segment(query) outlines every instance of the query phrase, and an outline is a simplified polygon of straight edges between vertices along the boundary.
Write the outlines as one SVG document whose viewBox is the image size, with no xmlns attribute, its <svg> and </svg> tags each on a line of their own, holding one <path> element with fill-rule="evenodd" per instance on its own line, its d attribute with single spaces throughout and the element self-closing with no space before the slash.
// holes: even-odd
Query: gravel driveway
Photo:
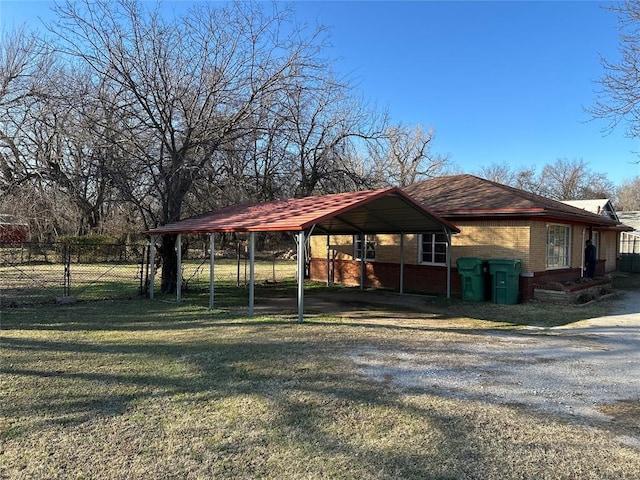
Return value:
<svg viewBox="0 0 640 480">
<path fill-rule="evenodd" d="M 550 414 L 573 417 L 588 424 L 602 426 L 615 421 L 606 407 L 622 404 L 632 406 L 632 418 L 626 418 L 626 428 L 621 429 L 621 436 L 626 443 L 640 447 L 640 292 L 629 292 L 615 302 L 615 312 L 611 315 L 579 322 L 567 326 L 548 328 L 529 328 L 517 331 L 459 334 L 420 349 L 407 352 L 372 349 L 355 351 L 352 357 L 364 375 L 405 387 L 415 387 L 439 394 L 470 400 L 487 401 L 530 408 Z"/>
</svg>

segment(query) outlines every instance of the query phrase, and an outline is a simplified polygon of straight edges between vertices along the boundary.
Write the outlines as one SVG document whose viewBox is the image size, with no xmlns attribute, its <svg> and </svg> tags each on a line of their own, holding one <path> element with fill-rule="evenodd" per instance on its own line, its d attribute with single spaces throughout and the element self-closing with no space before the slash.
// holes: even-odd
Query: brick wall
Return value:
<svg viewBox="0 0 640 480">
<path fill-rule="evenodd" d="M 545 271 L 531 273 L 530 276 L 520 276 L 520 292 L 523 301 L 528 301 L 534 298 L 534 285 L 539 284 L 543 284 L 553 282 L 562 282 L 575 280 L 581 276 L 581 268 L 565 268 L 563 269 L 556 269 Z"/>
<path fill-rule="evenodd" d="M 447 291 L 446 284 L 447 274 L 446 267 L 411 265 L 404 265 L 404 291 L 440 295 L 445 295 Z M 365 262 L 365 288 L 386 288 L 399 291 L 400 281 L 400 265 L 396 263 L 385 263 L 377 262 Z M 329 262 L 330 278 L 332 282 L 352 286 L 360 286 L 361 270 L 360 261 L 337 259 L 333 259 Z M 312 258 L 310 266 L 310 279 L 325 282 L 327 278 L 327 266 L 326 259 Z M 460 294 L 460 280 L 455 268 L 452 268 L 451 277 L 451 294 Z"/>
<path fill-rule="evenodd" d="M 529 269 L 529 251 L 530 229 L 529 221 L 483 221 L 480 222 L 456 223 L 462 232 L 452 236 L 452 265 L 460 257 L 503 258 L 517 258 L 521 260 L 524 271 Z M 376 262 L 391 263 L 399 263 L 400 253 L 400 235 L 386 235 L 376 235 Z M 352 260 L 354 252 L 352 235 L 333 235 L 328 238 L 331 246 L 331 257 L 337 259 Z M 404 236 L 404 265 L 419 265 L 419 254 L 418 235 L 408 234 Z M 312 258 L 326 258 L 326 236 L 314 236 L 311 240 Z M 542 238 L 546 243 L 546 235 Z M 545 252 L 543 243 L 542 251 Z"/>
<path fill-rule="evenodd" d="M 547 221 L 495 220 L 491 221 L 463 221 L 455 222 L 461 233 L 452 236 L 452 262 L 451 277 L 453 294 L 460 294 L 460 279 L 455 266 L 459 257 L 500 258 L 513 258 L 521 260 L 522 274 L 519 281 L 521 297 L 524 302 L 533 299 L 533 283 L 558 282 L 574 280 L 580 277 L 584 247 L 584 237 L 588 238 L 588 233 L 582 225 L 571 225 L 570 267 L 566 268 L 546 270 L 547 242 Z M 446 293 L 446 267 L 423 265 L 418 264 L 419 252 L 418 235 L 404 235 L 404 287 L 406 291 L 440 294 Z M 376 235 L 376 261 L 366 263 L 366 286 L 399 289 L 400 235 Z M 330 237 L 333 282 L 351 285 L 360 285 L 360 262 L 353 260 L 353 237 L 348 235 Z M 599 261 L 596 272 L 599 276 L 617 269 L 617 232 L 601 232 L 601 243 L 598 253 Z M 326 261 L 327 249 L 325 236 L 314 236 L 311 240 L 312 264 L 312 279 L 326 281 Z"/>
<path fill-rule="evenodd" d="M 522 260 L 522 271 L 529 271 L 531 258 L 530 253 L 531 225 L 529 221 L 509 220 L 505 221 L 492 221 L 456 222 L 456 226 L 460 229 L 461 233 L 453 236 L 452 243 L 452 253 L 453 265 L 459 257 L 477 257 L 486 259 L 493 258 L 514 258 Z"/>
</svg>

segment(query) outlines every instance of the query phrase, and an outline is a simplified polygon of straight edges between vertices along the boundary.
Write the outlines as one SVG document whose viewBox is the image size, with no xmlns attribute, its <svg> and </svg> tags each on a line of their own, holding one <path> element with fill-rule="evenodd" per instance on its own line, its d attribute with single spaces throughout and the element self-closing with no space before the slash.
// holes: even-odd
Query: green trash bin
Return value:
<svg viewBox="0 0 640 480">
<path fill-rule="evenodd" d="M 490 259 L 488 261 L 491 280 L 492 302 L 499 304 L 517 304 L 519 299 L 519 278 L 521 271 L 521 260 L 517 259 Z"/>
<path fill-rule="evenodd" d="M 477 302 L 485 301 L 484 259 L 473 257 L 461 257 L 456 262 L 458 272 L 461 278 L 462 298 L 464 301 Z"/>
</svg>

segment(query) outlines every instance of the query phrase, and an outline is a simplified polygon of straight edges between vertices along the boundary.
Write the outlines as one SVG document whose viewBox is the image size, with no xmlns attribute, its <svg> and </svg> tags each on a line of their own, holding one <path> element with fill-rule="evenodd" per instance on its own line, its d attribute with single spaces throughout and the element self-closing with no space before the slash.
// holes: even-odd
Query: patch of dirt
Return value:
<svg viewBox="0 0 640 480">
<path fill-rule="evenodd" d="M 573 419 L 582 423 L 609 430 L 627 444 L 640 449 L 640 400 L 635 400 L 640 390 L 640 305 L 640 292 L 631 292 L 619 300 L 616 311 L 613 315 L 592 319 L 561 327 L 524 329 L 511 331 L 472 329 L 465 331 L 458 329 L 436 336 L 421 348 L 406 348 L 397 351 L 372 346 L 352 352 L 351 359 L 362 374 L 378 381 L 404 388 L 473 401 L 497 403 Z M 422 319 L 422 327 L 430 323 L 429 319 Z"/>
<path fill-rule="evenodd" d="M 612 417 L 610 421 L 612 425 L 620 434 L 640 438 L 640 400 L 622 400 L 607 404 L 602 405 L 597 409 L 607 416 Z"/>
<path fill-rule="evenodd" d="M 305 317 L 311 317 L 315 314 L 344 316 L 358 323 L 401 327 L 429 332 L 429 339 L 422 345 L 396 349 L 375 345 L 353 351 L 349 357 L 363 375 L 387 385 L 473 401 L 490 402 L 572 419 L 581 423 L 609 430 L 626 444 L 640 449 L 640 400 L 634 400 L 640 390 L 640 299 L 640 292 L 629 292 L 617 300 L 617 310 L 614 314 L 559 327 L 542 328 L 534 327 L 497 332 L 493 323 L 480 320 L 462 321 L 449 315 L 446 310 L 438 311 L 428 297 L 406 295 L 400 296 L 384 292 L 358 292 L 358 300 L 353 300 L 353 292 L 345 290 L 310 294 L 305 296 Z M 296 310 L 295 302 L 285 305 L 283 300 L 278 300 L 278 308 Z"/>
</svg>

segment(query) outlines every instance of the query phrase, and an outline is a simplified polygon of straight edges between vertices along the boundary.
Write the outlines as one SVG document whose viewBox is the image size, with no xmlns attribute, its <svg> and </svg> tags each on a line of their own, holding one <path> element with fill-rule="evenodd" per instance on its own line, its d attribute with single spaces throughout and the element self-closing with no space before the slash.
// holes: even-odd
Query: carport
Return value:
<svg viewBox="0 0 640 480">
<path fill-rule="evenodd" d="M 150 230 L 144 233 L 150 236 L 151 264 L 154 264 L 154 245 L 158 235 L 177 234 L 176 249 L 178 268 L 176 302 L 181 303 L 181 235 L 186 234 L 209 234 L 210 248 L 210 280 L 209 307 L 214 309 L 214 233 L 249 233 L 249 315 L 253 315 L 254 300 L 255 232 L 291 232 L 295 235 L 297 246 L 297 291 L 298 321 L 303 322 L 304 304 L 304 275 L 306 245 L 312 235 L 360 235 L 362 239 L 367 234 L 397 234 L 401 235 L 400 272 L 400 293 L 403 293 L 404 234 L 445 233 L 448 239 L 447 258 L 447 296 L 450 297 L 451 271 L 451 234 L 460 232 L 455 226 L 430 211 L 399 188 L 394 187 L 382 189 L 317 196 L 270 202 L 254 205 L 239 205 L 227 207 Z M 153 300 L 153 269 L 151 269 L 149 295 Z M 361 271 L 363 276 L 365 260 L 361 260 Z"/>
</svg>

